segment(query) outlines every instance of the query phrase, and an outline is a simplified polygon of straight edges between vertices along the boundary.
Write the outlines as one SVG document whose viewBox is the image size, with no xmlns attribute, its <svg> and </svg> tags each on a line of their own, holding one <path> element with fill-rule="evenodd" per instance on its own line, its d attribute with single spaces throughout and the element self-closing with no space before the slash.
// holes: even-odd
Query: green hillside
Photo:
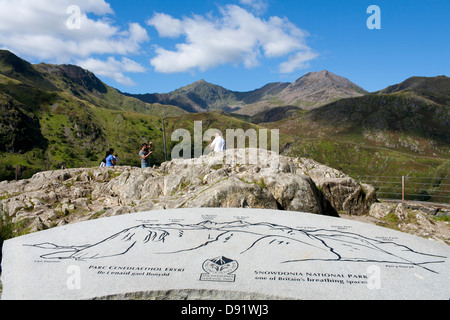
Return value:
<svg viewBox="0 0 450 320">
<path fill-rule="evenodd" d="M 88 102 L 76 98 L 66 93 L 48 93 L 37 90 L 34 97 L 41 96 L 35 106 L 21 103 L 5 93 L 0 93 L 2 118 L 0 122 L 0 131 L 3 142 L 0 151 L 0 180 L 14 178 L 16 165 L 20 166 L 21 173 L 20 177 L 25 179 L 37 171 L 60 168 L 63 163 L 68 167 L 97 166 L 107 150 L 112 146 L 121 157 L 121 163 L 138 164 L 139 160 L 136 153 L 142 143 L 151 139 L 157 141 L 163 138 L 158 124 L 159 116 L 146 115 L 132 112 L 99 108 Z M 162 154 L 156 154 L 156 161 L 162 161 Z"/>
<path fill-rule="evenodd" d="M 382 185 L 383 192 L 399 193 L 401 190 L 398 184 L 402 176 L 413 176 L 415 186 L 408 192 L 417 195 L 431 195 L 422 197 L 416 195 L 417 199 L 449 202 L 449 190 L 448 186 L 450 175 L 450 107 L 435 101 L 442 101 L 441 95 L 427 91 L 426 96 L 423 91 L 403 90 L 392 90 L 391 93 L 376 93 L 357 98 L 343 99 L 307 113 L 301 113 L 296 117 L 269 124 L 268 127 L 279 128 L 281 132 L 294 138 L 295 142 L 287 146 L 285 150 L 286 155 L 310 157 L 318 161 L 374 184 L 381 180 L 388 184 Z M 444 81 L 449 86 L 450 78 L 443 79 Z M 429 82 L 435 82 L 436 78 L 430 78 Z M 433 102 L 429 96 L 437 97 Z M 422 85 L 427 85 L 421 79 Z"/>
<path fill-rule="evenodd" d="M 448 77 L 444 76 L 438 76 L 436 77 L 414 77 L 410 78 L 399 84 L 394 85 L 380 91 L 379 94 L 387 94 L 397 92 L 412 92 L 421 97 L 439 104 L 444 105 L 450 106 L 450 81 Z"/>
<path fill-rule="evenodd" d="M 120 156 L 121 162 L 133 165 L 140 164 L 136 152 L 142 143 L 149 140 L 162 141 L 160 119 L 162 115 L 183 115 L 187 113 L 177 107 L 145 103 L 137 99 L 125 96 L 118 91 L 106 85 L 91 73 L 76 66 L 32 65 L 9 52 L 2 50 L 0 56 L 0 179 L 14 179 L 17 166 L 20 171 L 20 178 L 28 178 L 37 171 L 60 168 L 63 163 L 68 167 L 98 166 L 106 150 L 113 147 Z M 164 159 L 162 152 L 155 152 L 155 162 L 160 162 Z"/>
</svg>

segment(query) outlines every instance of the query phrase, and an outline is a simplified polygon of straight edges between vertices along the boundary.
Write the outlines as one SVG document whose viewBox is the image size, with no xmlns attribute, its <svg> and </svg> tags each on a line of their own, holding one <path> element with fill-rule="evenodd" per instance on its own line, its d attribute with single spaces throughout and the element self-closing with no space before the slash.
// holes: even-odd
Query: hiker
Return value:
<svg viewBox="0 0 450 320">
<path fill-rule="evenodd" d="M 152 155 L 153 151 L 150 150 L 148 144 L 144 143 L 142 146 L 140 153 L 139 151 L 139 156 L 141 160 L 141 168 L 149 168 L 150 166 L 150 156 Z"/>
<path fill-rule="evenodd" d="M 106 157 L 106 167 L 112 167 L 116 166 L 117 163 L 116 158 L 114 155 L 114 149 L 111 148 L 109 151 L 109 156 Z"/>
<path fill-rule="evenodd" d="M 214 141 L 212 142 L 211 147 L 214 151 L 215 152 L 220 152 L 225 151 L 226 143 L 225 141 L 219 132 L 217 132 L 215 136 L 216 137 Z"/>
<path fill-rule="evenodd" d="M 110 150 L 109 149 L 106 153 L 105 157 L 102 160 L 100 167 L 106 167 L 107 160 L 106 160 L 111 154 Z"/>
</svg>

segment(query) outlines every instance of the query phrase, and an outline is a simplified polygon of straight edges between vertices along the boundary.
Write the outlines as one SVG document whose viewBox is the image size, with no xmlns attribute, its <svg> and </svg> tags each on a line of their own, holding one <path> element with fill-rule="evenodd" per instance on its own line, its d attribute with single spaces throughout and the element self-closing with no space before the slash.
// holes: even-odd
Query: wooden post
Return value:
<svg viewBox="0 0 450 320">
<path fill-rule="evenodd" d="M 405 202 L 405 176 L 402 176 L 402 202 Z"/>
<path fill-rule="evenodd" d="M 15 181 L 18 181 L 18 172 L 19 168 L 17 164 L 16 166 L 15 173 Z"/>
<path fill-rule="evenodd" d="M 163 132 L 164 146 L 165 161 L 167 161 L 167 149 L 166 140 L 165 123 L 165 117 L 162 117 Z"/>
</svg>

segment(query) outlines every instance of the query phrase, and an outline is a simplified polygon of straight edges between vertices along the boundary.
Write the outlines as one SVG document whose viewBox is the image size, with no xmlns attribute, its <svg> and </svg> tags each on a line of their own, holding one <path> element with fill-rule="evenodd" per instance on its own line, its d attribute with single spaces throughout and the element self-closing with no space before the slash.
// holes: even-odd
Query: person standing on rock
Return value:
<svg viewBox="0 0 450 320">
<path fill-rule="evenodd" d="M 109 149 L 106 153 L 105 157 L 102 160 L 100 167 L 106 167 L 107 160 L 106 162 L 106 160 L 111 154 L 110 150 Z"/>
<path fill-rule="evenodd" d="M 140 153 L 139 151 L 139 156 L 141 160 L 141 168 L 149 168 L 150 166 L 150 157 L 153 152 L 149 148 L 147 143 L 143 144 Z"/>
<path fill-rule="evenodd" d="M 220 152 L 225 151 L 226 142 L 225 141 L 219 132 L 217 132 L 215 136 L 216 137 L 214 141 L 212 142 L 211 147 L 214 151 L 215 152 Z"/>
<path fill-rule="evenodd" d="M 106 161 L 106 167 L 113 167 L 117 164 L 116 157 L 114 155 L 114 149 L 111 148 L 109 151 L 109 156 L 107 156 Z"/>
</svg>

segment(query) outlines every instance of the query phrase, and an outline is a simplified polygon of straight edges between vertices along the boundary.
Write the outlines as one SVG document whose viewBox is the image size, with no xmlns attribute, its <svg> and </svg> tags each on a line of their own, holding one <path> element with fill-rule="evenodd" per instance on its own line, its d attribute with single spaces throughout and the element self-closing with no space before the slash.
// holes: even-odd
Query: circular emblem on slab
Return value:
<svg viewBox="0 0 450 320">
<path fill-rule="evenodd" d="M 224 275 L 231 274 L 237 270 L 239 266 L 237 261 L 236 261 L 223 256 L 216 258 L 205 261 L 203 265 L 203 270 L 210 274 L 215 274 Z"/>
</svg>

